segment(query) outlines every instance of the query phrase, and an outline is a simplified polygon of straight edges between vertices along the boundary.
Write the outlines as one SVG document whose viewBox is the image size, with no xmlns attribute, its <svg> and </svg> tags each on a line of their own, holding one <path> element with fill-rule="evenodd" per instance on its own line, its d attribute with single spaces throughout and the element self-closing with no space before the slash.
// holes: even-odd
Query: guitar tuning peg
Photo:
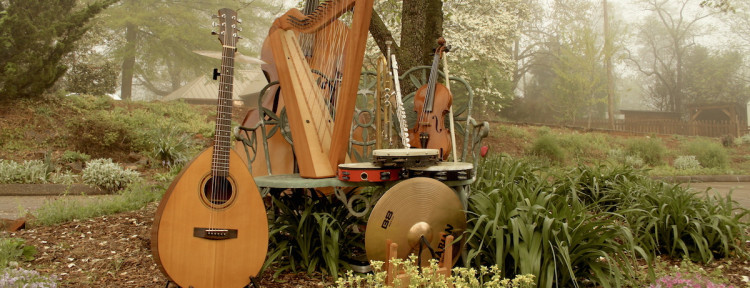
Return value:
<svg viewBox="0 0 750 288">
<path fill-rule="evenodd" d="M 212 22 L 212 26 L 211 24 L 212 27 L 216 27 L 219 25 L 215 22 Z"/>
<path fill-rule="evenodd" d="M 235 20 L 238 21 L 236 22 L 241 24 L 243 21 L 243 20 L 239 18 Z"/>
<path fill-rule="evenodd" d="M 240 27 L 237 27 L 237 30 L 241 32 L 244 30 Z"/>
<path fill-rule="evenodd" d="M 215 31 L 211 31 L 211 35 L 217 35 L 219 34 Z"/>
</svg>

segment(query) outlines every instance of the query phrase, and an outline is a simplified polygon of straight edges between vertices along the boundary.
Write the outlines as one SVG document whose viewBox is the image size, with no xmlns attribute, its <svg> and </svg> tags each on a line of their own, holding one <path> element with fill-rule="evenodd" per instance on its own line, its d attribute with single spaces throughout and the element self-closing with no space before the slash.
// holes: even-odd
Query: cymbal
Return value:
<svg viewBox="0 0 750 288">
<path fill-rule="evenodd" d="M 412 254 L 418 254 L 422 235 L 441 258 L 445 246 L 445 237 L 449 234 L 457 238 L 463 234 L 466 229 L 466 218 L 462 204 L 455 191 L 441 182 L 431 178 L 418 177 L 405 180 L 393 186 L 378 201 L 370 215 L 365 233 L 365 248 L 369 260 L 386 261 L 387 239 L 398 244 L 397 258 L 405 259 Z M 453 265 L 457 260 L 464 241 L 463 238 L 453 246 Z M 432 257 L 428 248 L 423 245 L 421 265 L 425 266 Z"/>
<path fill-rule="evenodd" d="M 257 58 L 247 56 L 243 55 L 238 52 L 236 52 L 233 59 L 237 62 L 249 64 L 257 64 L 259 65 L 266 64 L 265 62 Z M 222 59 L 222 52 L 220 51 L 195 50 L 194 53 L 212 58 L 218 59 Z"/>
</svg>

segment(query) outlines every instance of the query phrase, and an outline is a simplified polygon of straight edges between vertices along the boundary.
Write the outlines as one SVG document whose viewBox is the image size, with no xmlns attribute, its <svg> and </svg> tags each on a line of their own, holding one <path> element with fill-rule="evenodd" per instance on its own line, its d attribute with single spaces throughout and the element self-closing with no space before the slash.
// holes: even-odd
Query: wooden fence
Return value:
<svg viewBox="0 0 750 288">
<path fill-rule="evenodd" d="M 615 130 L 639 133 L 672 134 L 694 136 L 721 137 L 727 135 L 738 137 L 747 132 L 747 124 L 734 121 L 693 121 L 669 120 L 619 120 L 615 122 Z M 572 126 L 603 129 L 610 129 L 610 123 L 607 121 L 592 121 L 590 124 L 586 121 L 576 121 Z"/>
</svg>

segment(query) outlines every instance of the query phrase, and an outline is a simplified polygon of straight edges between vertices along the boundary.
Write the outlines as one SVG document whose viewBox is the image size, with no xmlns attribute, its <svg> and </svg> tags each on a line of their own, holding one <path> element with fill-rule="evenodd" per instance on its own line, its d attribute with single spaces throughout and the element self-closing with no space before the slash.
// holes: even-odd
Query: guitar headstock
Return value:
<svg viewBox="0 0 750 288">
<path fill-rule="evenodd" d="M 236 43 L 239 38 L 238 31 L 242 30 L 237 26 L 241 21 L 237 17 L 237 12 L 231 9 L 227 8 L 223 8 L 218 11 L 219 26 L 220 30 L 217 34 L 220 36 L 218 38 L 223 46 L 236 47 Z"/>
</svg>

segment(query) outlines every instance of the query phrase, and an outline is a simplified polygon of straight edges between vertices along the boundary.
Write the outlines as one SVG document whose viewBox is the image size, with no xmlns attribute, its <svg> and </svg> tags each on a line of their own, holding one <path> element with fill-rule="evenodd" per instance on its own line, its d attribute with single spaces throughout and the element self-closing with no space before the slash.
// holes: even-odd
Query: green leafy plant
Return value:
<svg viewBox="0 0 750 288">
<path fill-rule="evenodd" d="M 699 198 L 700 192 L 695 192 L 675 184 L 669 184 L 648 179 L 640 179 L 633 181 L 626 179 L 609 191 L 612 198 L 620 199 L 617 212 L 623 216 L 629 224 L 639 245 L 652 254 L 666 254 L 676 258 L 686 257 L 694 261 L 708 262 L 717 257 L 724 257 L 734 255 L 745 255 L 743 244 L 747 238 L 746 234 L 747 224 L 741 220 L 748 212 L 732 200 L 731 196 L 723 197 L 707 194 Z"/>
<path fill-rule="evenodd" d="M 82 172 L 82 179 L 84 183 L 101 189 L 105 191 L 113 192 L 118 191 L 137 181 L 140 176 L 139 172 L 128 169 L 124 169 L 110 159 L 95 159 L 86 162 L 86 167 Z"/>
<path fill-rule="evenodd" d="M 13 238 L 0 238 L 0 269 L 9 267 L 12 263 L 16 263 L 24 261 L 29 261 L 33 260 L 37 252 L 36 248 L 32 246 L 25 245 L 25 241 L 23 239 Z"/>
<path fill-rule="evenodd" d="M 616 214 L 604 212 L 591 213 L 591 207 L 578 200 L 576 194 L 554 186 L 538 173 L 538 169 L 523 162 L 507 158 L 489 158 L 480 165 L 469 202 L 468 232 L 467 243 L 468 254 L 467 261 L 473 265 L 498 265 L 502 267 L 500 275 L 504 277 L 511 275 L 524 274 L 537 275 L 537 287 L 552 287 L 553 283 L 563 286 L 577 285 L 580 279 L 587 279 L 604 287 L 621 286 L 627 277 L 635 255 L 648 256 L 637 246 L 627 226 L 618 225 L 623 219 Z"/>
<path fill-rule="evenodd" d="M 157 129 L 150 141 L 151 151 L 149 155 L 155 162 L 168 167 L 176 166 L 181 167 L 189 160 L 193 154 L 192 148 L 195 147 L 194 141 L 190 135 L 185 133 L 181 133 L 175 129 L 161 128 L 163 129 Z"/>
<path fill-rule="evenodd" d="M 342 251 L 358 250 L 363 251 L 361 234 L 352 232 L 352 226 L 362 224 L 360 219 L 350 215 L 345 205 L 332 196 L 306 196 L 302 190 L 292 194 L 284 194 L 273 197 L 273 204 L 276 210 L 269 222 L 270 237 L 269 242 L 269 256 L 263 268 L 275 264 L 276 270 L 275 275 L 288 271 L 304 271 L 308 273 L 320 270 L 336 278 L 345 264 L 341 259 Z"/>
<path fill-rule="evenodd" d="M 47 183 L 47 177 L 48 165 L 40 160 L 27 160 L 22 163 L 18 163 L 14 161 L 4 160 L 0 159 L 0 183 L 20 183 L 24 184 Z"/>
</svg>

